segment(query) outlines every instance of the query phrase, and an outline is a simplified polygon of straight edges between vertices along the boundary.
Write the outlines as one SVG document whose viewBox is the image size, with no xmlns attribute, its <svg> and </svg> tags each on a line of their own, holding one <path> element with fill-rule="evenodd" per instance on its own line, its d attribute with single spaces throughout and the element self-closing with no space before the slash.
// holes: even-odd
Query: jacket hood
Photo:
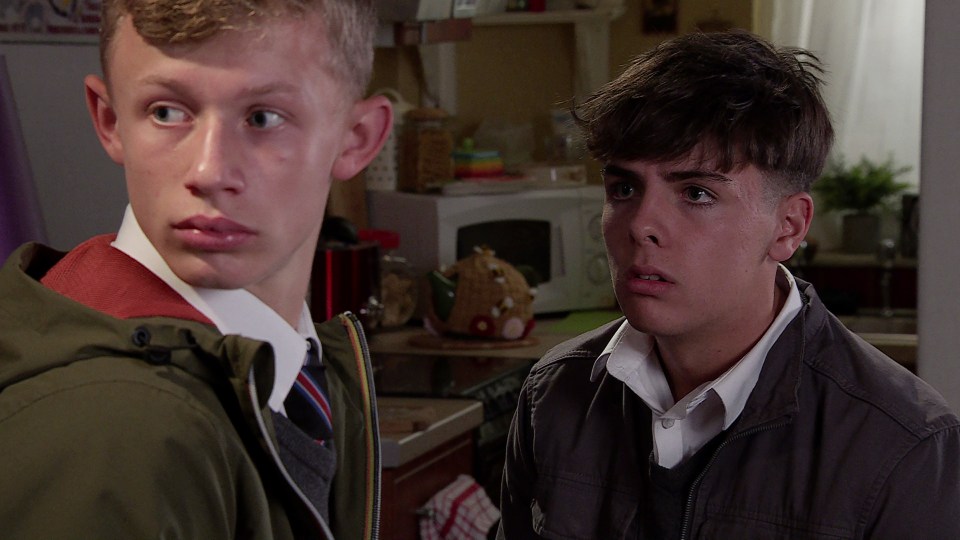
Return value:
<svg viewBox="0 0 960 540">
<path fill-rule="evenodd" d="M 257 395 L 265 404 L 273 381 L 273 353 L 269 344 L 261 343 L 251 351 L 250 340 L 237 336 L 223 336 L 211 325 L 178 319 L 176 325 L 171 325 L 166 317 L 149 317 L 121 319 L 99 312 L 49 289 L 39 281 L 65 254 L 37 244 L 26 244 L 10 255 L 0 272 L 0 369 L 0 389 L 31 377 L 39 373 L 85 359 L 104 356 L 136 359 L 156 364 L 173 363 L 208 381 L 224 371 L 236 389 L 244 384 L 251 369 L 255 366 Z"/>
</svg>

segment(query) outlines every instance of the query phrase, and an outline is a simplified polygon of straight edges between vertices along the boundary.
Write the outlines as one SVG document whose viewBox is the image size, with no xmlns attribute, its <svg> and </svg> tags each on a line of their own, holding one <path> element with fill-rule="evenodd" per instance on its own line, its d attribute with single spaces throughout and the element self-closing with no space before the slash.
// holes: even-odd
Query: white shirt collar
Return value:
<svg viewBox="0 0 960 540">
<path fill-rule="evenodd" d="M 722 429 L 727 429 L 741 413 L 749 396 L 756 384 L 765 359 L 773 345 L 801 309 L 802 303 L 796 282 L 788 270 L 780 264 L 778 275 L 778 286 L 789 287 L 787 298 L 779 313 L 762 337 L 744 357 L 716 379 L 705 383 L 675 403 L 667 381 L 653 348 L 654 342 L 652 337 L 633 329 L 626 320 L 616 332 L 594 364 L 591 379 L 596 379 L 605 369 L 614 377 L 623 382 L 646 403 L 657 416 L 681 418 L 705 400 L 711 390 L 721 399 L 724 411 Z"/>
<path fill-rule="evenodd" d="M 128 204 L 119 232 L 113 246 L 139 262 L 161 279 L 178 293 L 191 305 L 214 323 L 222 334 L 238 334 L 245 337 L 270 343 L 275 353 L 275 380 L 268 404 L 273 411 L 284 412 L 283 402 L 293 385 L 305 358 L 307 350 L 306 338 L 311 338 L 320 343 L 308 308 L 305 301 L 296 330 L 272 309 L 251 293 L 243 289 L 224 290 L 194 287 L 181 280 L 170 268 L 143 232 Z"/>
</svg>

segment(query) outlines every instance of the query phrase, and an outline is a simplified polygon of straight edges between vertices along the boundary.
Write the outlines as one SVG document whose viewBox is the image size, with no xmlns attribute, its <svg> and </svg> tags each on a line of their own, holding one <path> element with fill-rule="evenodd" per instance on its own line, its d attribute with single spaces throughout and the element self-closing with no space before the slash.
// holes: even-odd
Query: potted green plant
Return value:
<svg viewBox="0 0 960 540">
<path fill-rule="evenodd" d="M 814 184 L 813 189 L 819 196 L 826 212 L 842 212 L 842 247 L 844 251 L 852 253 L 873 253 L 878 249 L 880 220 L 879 211 L 889 206 L 894 196 L 901 193 L 909 187 L 908 183 L 896 181 L 897 177 L 909 171 L 912 167 L 895 165 L 892 158 L 880 163 L 874 162 L 863 156 L 858 164 L 847 166 L 842 158 L 832 161 L 821 176 Z"/>
</svg>

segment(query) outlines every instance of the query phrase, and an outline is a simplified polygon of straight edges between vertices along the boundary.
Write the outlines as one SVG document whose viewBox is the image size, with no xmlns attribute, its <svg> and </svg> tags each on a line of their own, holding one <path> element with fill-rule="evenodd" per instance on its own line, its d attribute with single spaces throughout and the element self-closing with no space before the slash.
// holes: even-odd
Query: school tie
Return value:
<svg viewBox="0 0 960 540">
<path fill-rule="evenodd" d="M 320 361 L 318 350 L 318 344 L 312 339 L 307 339 L 308 345 L 306 359 L 296 380 L 284 403 L 288 418 L 304 432 L 321 444 L 328 444 L 332 441 L 333 435 L 332 417 L 324 368 Z"/>
</svg>

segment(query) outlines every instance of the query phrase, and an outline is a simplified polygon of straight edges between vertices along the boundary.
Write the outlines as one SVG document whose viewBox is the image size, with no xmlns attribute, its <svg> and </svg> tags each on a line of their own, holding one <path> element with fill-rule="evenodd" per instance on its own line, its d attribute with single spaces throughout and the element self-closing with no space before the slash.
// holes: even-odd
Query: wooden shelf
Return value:
<svg viewBox="0 0 960 540">
<path fill-rule="evenodd" d="M 473 24 L 471 19 L 450 18 L 441 20 L 383 23 L 378 31 L 376 42 L 376 47 L 387 47 L 434 44 L 470 40 Z"/>
<path fill-rule="evenodd" d="M 573 24 L 587 22 L 610 22 L 623 14 L 625 8 L 621 6 L 607 6 L 590 9 L 563 10 L 536 12 L 508 12 L 480 15 L 473 18 L 473 24 L 477 26 L 531 25 L 546 24 Z"/>
</svg>

